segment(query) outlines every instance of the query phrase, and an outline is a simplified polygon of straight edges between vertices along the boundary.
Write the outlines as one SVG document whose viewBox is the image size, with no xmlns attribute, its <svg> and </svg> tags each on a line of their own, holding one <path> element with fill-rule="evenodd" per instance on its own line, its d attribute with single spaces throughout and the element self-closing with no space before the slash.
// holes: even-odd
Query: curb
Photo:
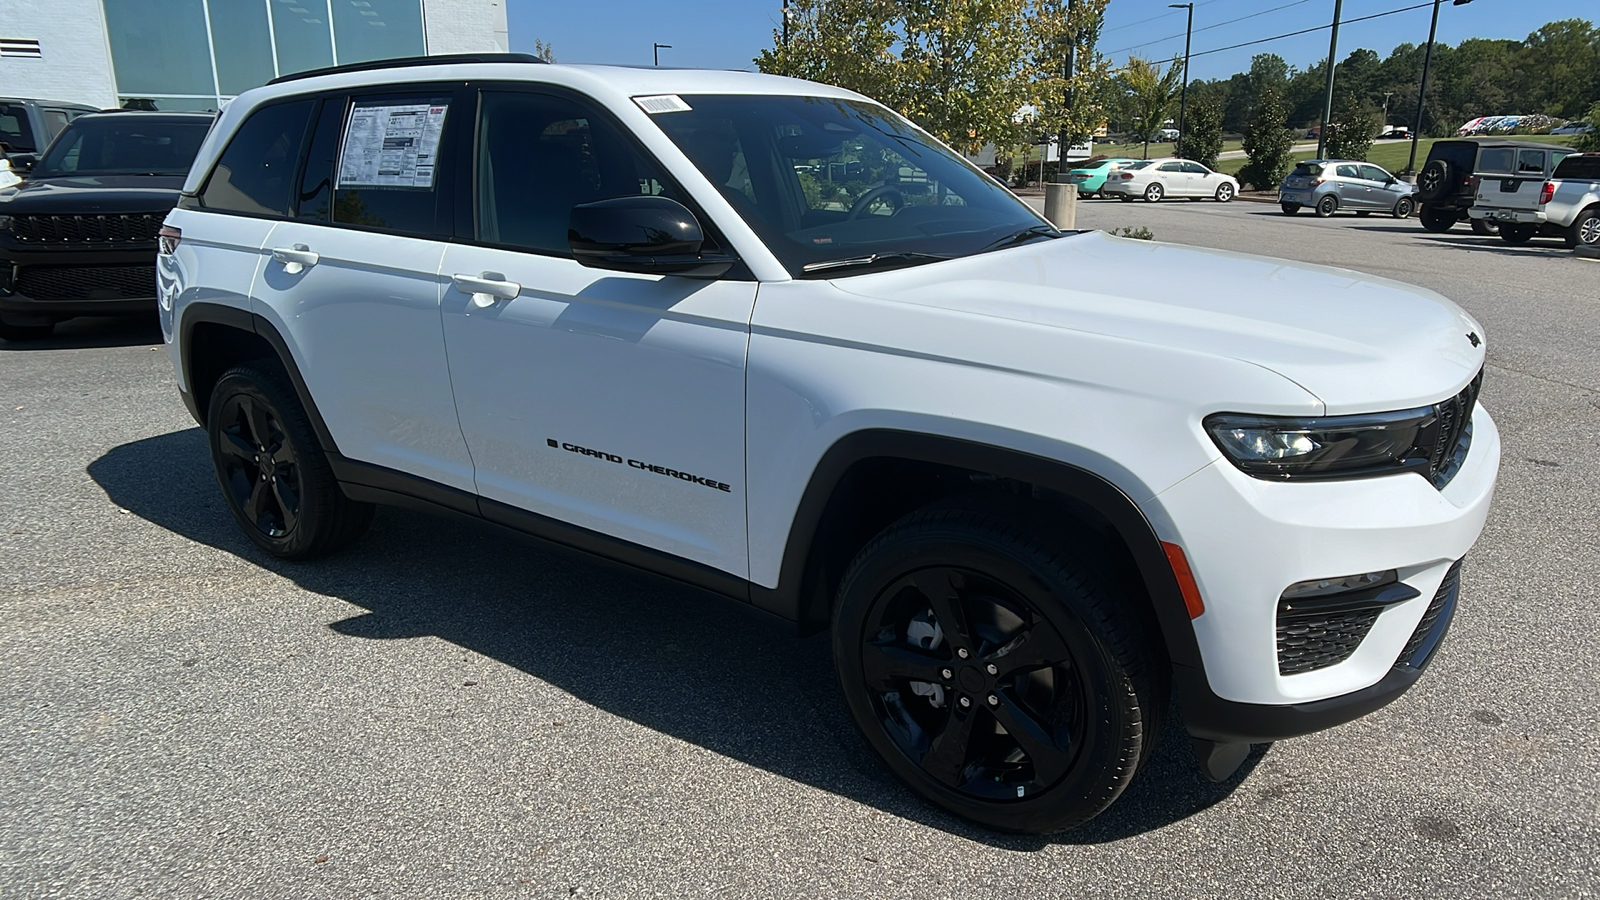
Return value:
<svg viewBox="0 0 1600 900">
<path fill-rule="evenodd" d="M 1278 203 L 1278 196 L 1276 192 L 1245 192 L 1241 191 L 1235 195 L 1235 199 L 1243 201 L 1274 204 Z"/>
<path fill-rule="evenodd" d="M 1581 245 L 1573 249 L 1574 256 L 1579 259 L 1600 260 L 1600 246 L 1589 246 Z"/>
</svg>

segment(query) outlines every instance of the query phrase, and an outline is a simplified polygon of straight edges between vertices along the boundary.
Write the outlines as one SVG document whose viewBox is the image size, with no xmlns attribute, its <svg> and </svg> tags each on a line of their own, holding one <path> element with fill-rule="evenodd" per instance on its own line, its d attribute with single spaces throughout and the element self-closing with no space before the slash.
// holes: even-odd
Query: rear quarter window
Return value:
<svg viewBox="0 0 1600 900">
<path fill-rule="evenodd" d="M 1563 160 L 1556 168 L 1552 177 L 1556 179 L 1595 181 L 1600 181 L 1600 155 L 1587 155 L 1585 156 L 1570 156 Z"/>
<path fill-rule="evenodd" d="M 308 99 L 265 107 L 252 113 L 230 140 L 201 193 L 200 205 L 208 209 L 266 216 L 286 216 L 291 208 L 291 188 L 314 103 Z"/>
</svg>

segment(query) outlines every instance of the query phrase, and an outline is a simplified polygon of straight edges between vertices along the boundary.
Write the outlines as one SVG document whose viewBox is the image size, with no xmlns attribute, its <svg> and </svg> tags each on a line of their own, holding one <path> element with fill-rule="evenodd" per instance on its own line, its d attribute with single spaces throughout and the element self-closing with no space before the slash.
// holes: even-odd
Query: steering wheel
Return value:
<svg viewBox="0 0 1600 900">
<path fill-rule="evenodd" d="M 870 190 L 864 194 L 854 203 L 847 216 L 847 220 L 853 220 L 859 217 L 877 200 L 886 199 L 896 213 L 904 207 L 904 198 L 902 194 L 895 186 L 885 184 Z"/>
</svg>

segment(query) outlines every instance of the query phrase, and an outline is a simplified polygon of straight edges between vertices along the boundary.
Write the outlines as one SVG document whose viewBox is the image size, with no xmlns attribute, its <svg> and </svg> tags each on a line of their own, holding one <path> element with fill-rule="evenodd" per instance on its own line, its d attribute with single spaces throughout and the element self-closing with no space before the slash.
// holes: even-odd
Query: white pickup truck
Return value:
<svg viewBox="0 0 1600 900">
<path fill-rule="evenodd" d="M 1600 153 L 1569 155 L 1557 162 L 1548 179 L 1530 178 L 1514 173 L 1519 161 L 1507 158 L 1503 177 L 1490 169 L 1495 160 L 1484 160 L 1491 153 L 1487 149 L 1480 156 L 1476 199 L 1469 213 L 1472 218 L 1498 224 L 1501 238 L 1510 244 L 1523 244 L 1535 236 L 1561 237 L 1568 247 L 1600 245 Z M 1507 149 L 1505 155 L 1516 154 L 1517 150 Z"/>
</svg>

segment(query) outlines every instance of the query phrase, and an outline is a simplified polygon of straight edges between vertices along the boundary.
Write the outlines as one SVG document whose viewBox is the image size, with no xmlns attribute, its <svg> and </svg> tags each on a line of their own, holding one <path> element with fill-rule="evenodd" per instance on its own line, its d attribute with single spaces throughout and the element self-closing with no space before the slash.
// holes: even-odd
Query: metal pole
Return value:
<svg viewBox="0 0 1600 900">
<path fill-rule="evenodd" d="M 1422 128 L 1426 89 L 1434 46 L 1440 7 L 1443 0 L 1435 0 L 1433 8 L 1432 20 L 1424 63 L 1414 126 L 1413 130 L 1409 160 L 1404 174 L 1414 175 L 1419 136 Z"/>
<path fill-rule="evenodd" d="M 1317 159 L 1323 158 L 1330 119 L 1334 87 L 1338 29 L 1342 4 L 1342 0 L 1335 0 L 1334 16 L 1331 29 L 1330 46 L 1327 62 L 1325 97 L 1324 109 L 1318 133 Z"/>
<path fill-rule="evenodd" d="M 783 0 L 782 9 L 782 44 L 787 51 L 790 42 L 789 29 L 789 0 Z"/>
<path fill-rule="evenodd" d="M 1067 13 L 1069 30 L 1065 61 L 1065 76 L 1068 85 L 1065 92 L 1065 115 L 1057 135 L 1058 145 L 1058 177 L 1064 176 L 1067 168 L 1067 154 L 1074 135 L 1069 130 L 1066 116 L 1070 116 L 1075 100 L 1072 84 L 1075 71 L 1075 50 L 1078 37 L 1076 30 L 1072 28 L 1072 19 L 1078 0 L 1067 0 Z"/>
<path fill-rule="evenodd" d="M 672 45 L 657 43 L 653 43 L 653 57 L 655 66 L 659 66 L 659 49 L 671 49 Z"/>
<path fill-rule="evenodd" d="M 1187 139 L 1186 120 L 1186 109 L 1187 87 L 1189 76 L 1188 70 L 1190 58 L 1194 4 L 1190 2 L 1181 4 L 1168 4 L 1172 8 L 1186 8 L 1188 15 L 1184 60 L 1183 79 L 1183 85 L 1180 101 L 1180 114 L 1178 126 L 1179 137 L 1174 149 L 1174 155 L 1183 156 L 1183 143 Z"/>
</svg>

